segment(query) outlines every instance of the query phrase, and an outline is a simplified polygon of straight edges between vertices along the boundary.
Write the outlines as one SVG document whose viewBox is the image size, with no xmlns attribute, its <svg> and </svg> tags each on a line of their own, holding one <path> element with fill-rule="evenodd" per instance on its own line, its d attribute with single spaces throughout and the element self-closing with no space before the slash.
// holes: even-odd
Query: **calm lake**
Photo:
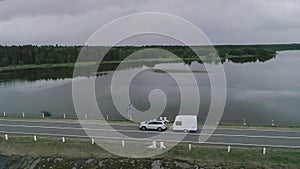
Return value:
<svg viewBox="0 0 300 169">
<path fill-rule="evenodd" d="M 243 123 L 244 118 L 250 123 L 270 124 L 272 119 L 278 124 L 291 125 L 300 125 L 300 51 L 284 51 L 278 53 L 275 59 L 272 59 L 265 62 L 235 63 L 228 61 L 223 64 L 225 70 L 227 82 L 227 97 L 225 110 L 221 122 L 236 123 Z M 28 115 L 32 115 L 40 116 L 40 112 L 44 110 L 51 112 L 53 116 L 58 116 L 62 117 L 64 113 L 72 117 L 76 116 L 73 105 L 72 96 L 72 68 L 55 68 L 50 69 L 34 69 L 22 70 L 11 72 L 9 71 L 0 73 L 0 112 L 5 112 L 9 115 L 21 115 L 21 111 Z M 130 95 L 131 101 L 135 108 L 142 111 L 147 110 L 150 106 L 148 99 L 149 93 L 154 89 L 160 89 L 165 92 L 168 102 L 164 113 L 169 119 L 173 119 L 178 112 L 180 104 L 180 95 L 176 82 L 166 73 L 158 72 L 150 70 L 145 70 L 133 79 L 130 88 Z M 210 85 L 208 77 L 203 65 L 193 61 L 190 65 L 186 65 L 179 63 L 175 63 L 155 64 L 154 68 L 182 67 L 189 66 L 192 70 L 199 71 L 195 75 L 199 88 L 201 100 L 199 114 L 199 120 L 204 121 L 210 105 Z M 96 84 L 97 87 L 96 94 L 101 111 L 108 115 L 110 119 L 123 119 L 114 106 L 110 92 L 110 83 L 113 71 L 106 71 L 97 77 Z M 90 80 L 86 77 L 77 77 L 78 80 Z"/>
</svg>

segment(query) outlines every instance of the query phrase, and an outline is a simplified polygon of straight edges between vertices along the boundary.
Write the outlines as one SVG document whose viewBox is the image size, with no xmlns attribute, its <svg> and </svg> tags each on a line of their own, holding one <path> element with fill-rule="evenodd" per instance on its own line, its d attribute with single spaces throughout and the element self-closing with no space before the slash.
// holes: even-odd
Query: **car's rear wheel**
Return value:
<svg viewBox="0 0 300 169">
<path fill-rule="evenodd" d="M 141 130 L 145 131 L 146 129 L 147 128 L 143 126 L 142 128 L 141 126 Z"/>
<path fill-rule="evenodd" d="M 160 127 L 156 129 L 159 131 L 162 131 L 162 128 Z"/>
</svg>

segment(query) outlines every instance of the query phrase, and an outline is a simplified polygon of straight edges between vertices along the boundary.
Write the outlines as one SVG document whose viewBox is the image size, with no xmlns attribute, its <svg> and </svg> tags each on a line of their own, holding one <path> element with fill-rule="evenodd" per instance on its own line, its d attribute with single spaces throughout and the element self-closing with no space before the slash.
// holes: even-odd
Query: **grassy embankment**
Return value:
<svg viewBox="0 0 300 169">
<path fill-rule="evenodd" d="M 292 149 L 270 148 L 267 149 L 267 154 L 263 156 L 261 148 L 249 148 L 232 146 L 232 151 L 227 154 L 227 147 L 223 146 L 217 146 L 195 145 L 192 146 L 192 150 L 188 150 L 188 144 L 180 144 L 168 151 L 160 150 L 164 153 L 153 158 L 181 160 L 187 161 L 194 164 L 198 164 L 201 166 L 226 166 L 230 168 L 239 167 L 243 166 L 247 168 L 255 168 L 255 166 L 262 168 L 262 167 L 269 168 L 276 166 L 277 167 L 298 168 L 300 165 L 300 149 Z M 14 155 L 32 157 L 36 158 L 41 157 L 60 157 L 70 159 L 78 158 L 83 159 L 95 158 L 93 159 L 108 158 L 121 158 L 104 150 L 95 144 L 92 146 L 90 139 L 84 138 L 66 138 L 66 142 L 62 143 L 61 138 L 49 137 L 38 137 L 38 141 L 34 142 L 32 136 L 14 136 L 10 135 L 9 140 L 7 141 L 0 137 L 0 154 L 3 155 L 10 156 Z M 126 151 L 126 147 L 133 143 L 126 142 L 124 150 Z M 122 148 L 120 143 L 118 143 L 121 149 Z M 167 142 L 165 146 L 169 146 Z M 152 150 L 157 151 L 159 150 Z"/>
<path fill-rule="evenodd" d="M 4 66 L 0 67 L 0 72 L 3 71 L 23 70 L 27 69 L 42 68 L 53 68 L 70 67 L 74 67 L 75 65 L 75 63 L 58 63 L 54 64 L 30 64 L 18 65 L 14 65 Z M 149 62 L 168 62 L 187 61 L 211 61 L 211 59 L 203 58 L 192 57 L 190 58 L 183 58 L 179 59 L 169 58 L 146 59 L 139 59 L 127 61 L 123 61 L 124 62 Z M 89 66 L 99 64 L 99 62 L 79 62 L 78 61 L 77 66 Z M 231 55 L 233 56 L 226 56 L 226 59 L 235 58 L 244 58 L 255 57 L 250 55 L 237 56 Z M 122 61 L 102 61 L 101 64 L 118 64 L 122 62 Z M 173 72 L 176 73 L 181 73 L 181 71 L 177 72 Z M 201 71 L 202 72 L 195 72 L 198 73 L 205 73 Z M 160 73 L 162 72 L 157 72 Z"/>
<path fill-rule="evenodd" d="M 26 69 L 41 68 L 51 68 L 68 67 L 74 67 L 75 65 L 75 63 L 58 63 L 56 64 L 36 64 L 18 65 L 13 65 L 2 67 L 0 67 L 0 71 L 9 71 Z M 141 59 L 139 60 L 135 60 L 134 62 L 144 62 L 163 61 L 167 62 L 170 61 L 174 61 L 174 59 L 162 59 L 158 60 L 150 59 Z M 79 61 L 78 66 L 89 66 L 98 64 L 98 62 L 80 62 Z M 115 64 L 120 63 L 123 61 L 102 61 L 101 64 Z M 131 62 L 130 61 L 126 61 L 129 62 Z M 134 61 L 131 61 L 132 63 Z"/>
</svg>

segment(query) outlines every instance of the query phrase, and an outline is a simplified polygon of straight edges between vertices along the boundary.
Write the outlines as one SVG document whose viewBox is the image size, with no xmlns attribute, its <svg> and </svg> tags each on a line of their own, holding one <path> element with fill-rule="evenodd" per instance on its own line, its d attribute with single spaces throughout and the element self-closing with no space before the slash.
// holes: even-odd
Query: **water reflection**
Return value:
<svg viewBox="0 0 300 169">
<path fill-rule="evenodd" d="M 275 59 L 262 62 L 255 60 L 251 62 L 246 61 L 229 59 L 223 64 L 225 69 L 228 86 L 228 95 L 224 114 L 222 120 L 224 122 L 233 122 L 242 123 L 245 117 L 248 123 L 259 123 L 270 124 L 272 119 L 281 124 L 300 124 L 300 75 L 298 74 L 300 61 L 300 51 L 287 51 L 285 52 L 280 52 Z M 1 72 L 0 76 L 3 82 L 0 83 L 0 112 L 5 111 L 9 114 L 19 114 L 23 111 L 28 114 L 39 115 L 42 110 L 51 111 L 53 115 L 60 116 L 65 113 L 69 116 L 75 116 L 72 100 L 71 79 L 74 70 L 70 67 L 68 68 L 30 69 L 14 71 L 9 71 Z M 178 91 L 178 87 L 172 78 L 165 73 L 158 73 L 154 71 L 148 70 L 143 72 L 132 81 L 130 91 L 132 102 L 137 109 L 142 110 L 146 110 L 149 106 L 148 97 L 149 91 L 159 88 L 165 92 L 168 99 L 168 103 L 164 114 L 170 118 L 175 116 L 179 108 L 178 100 L 180 97 Z M 199 72 L 195 74 L 199 88 L 201 100 L 200 104 L 199 117 L 200 121 L 204 121 L 205 117 L 210 105 L 210 86 L 207 72 L 202 72 L 205 70 L 203 65 L 196 62 L 187 62 L 186 60 L 187 65 L 176 63 L 165 63 L 149 62 L 146 66 L 156 69 L 182 69 L 188 65 L 192 70 Z M 100 71 L 96 80 L 97 90 L 97 99 L 102 111 L 109 115 L 111 119 L 119 119 L 123 117 L 114 108 L 110 94 L 110 83 L 113 71 L 119 64 L 106 64 Z M 89 77 L 77 77 L 76 80 L 89 80 Z M 136 66 L 144 66 L 137 62 Z M 177 71 L 184 76 L 184 72 Z M 236 64 L 241 62 L 244 64 Z"/>
<path fill-rule="evenodd" d="M 73 67 L 69 66 L 71 67 L 67 67 L 41 68 L 19 69 L 15 70 L 0 71 L 0 82 L 6 82 L 16 80 L 16 79 L 29 81 L 44 80 L 56 80 L 68 78 L 73 78 Z M 263 57 L 259 59 L 256 57 L 251 56 L 235 57 L 230 56 L 226 59 L 221 59 L 222 64 L 227 62 L 240 63 L 265 62 L 275 58 L 275 56 L 269 56 Z M 98 71 L 91 74 L 91 76 L 95 75 L 99 76 L 106 75 L 103 72 L 116 70 L 115 69 L 118 67 L 119 63 L 105 63 L 100 65 Z M 171 61 L 165 61 L 145 61 L 141 62 L 137 61 L 135 62 L 131 62 L 129 68 L 138 67 L 144 66 L 153 67 L 158 64 L 163 63 L 168 63 Z M 213 62 L 213 63 L 208 59 L 203 58 L 203 61 L 197 61 L 200 65 L 204 62 L 214 64 L 221 64 Z M 79 69 L 82 69 L 82 72 L 90 72 L 89 66 L 83 66 Z M 184 60 L 185 65 L 190 65 L 196 62 L 192 60 Z M 172 61 L 172 63 L 180 63 L 180 61 Z"/>
</svg>

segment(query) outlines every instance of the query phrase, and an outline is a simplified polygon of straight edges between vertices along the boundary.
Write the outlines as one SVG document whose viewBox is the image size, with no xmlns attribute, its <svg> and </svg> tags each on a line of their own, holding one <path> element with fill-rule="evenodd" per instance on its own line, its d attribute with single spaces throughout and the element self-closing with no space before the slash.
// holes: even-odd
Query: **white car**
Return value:
<svg viewBox="0 0 300 169">
<path fill-rule="evenodd" d="M 167 129 L 168 128 L 167 123 L 167 121 L 155 120 L 151 121 L 147 121 L 141 122 L 139 128 L 144 131 L 147 130 L 153 130 L 162 131 Z"/>
</svg>

